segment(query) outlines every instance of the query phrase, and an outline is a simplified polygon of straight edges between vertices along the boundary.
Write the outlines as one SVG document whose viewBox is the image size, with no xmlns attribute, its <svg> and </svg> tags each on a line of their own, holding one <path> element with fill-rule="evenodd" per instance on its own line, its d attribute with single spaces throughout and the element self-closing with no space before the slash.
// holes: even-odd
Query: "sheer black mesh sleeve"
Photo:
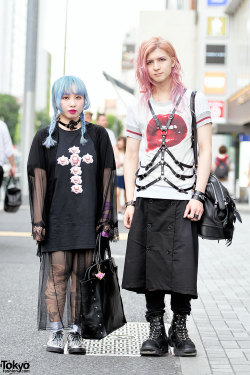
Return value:
<svg viewBox="0 0 250 375">
<path fill-rule="evenodd" d="M 116 182 L 116 168 L 113 150 L 109 137 L 106 131 L 103 128 L 100 134 L 100 151 L 102 170 L 102 180 L 101 182 L 103 190 L 103 195 L 102 206 L 97 226 L 97 232 L 105 231 L 108 235 L 110 240 L 118 240 L 119 235 L 118 231 L 117 210 Z"/>
<path fill-rule="evenodd" d="M 43 241 L 45 234 L 45 198 L 47 187 L 47 180 L 45 166 L 45 161 L 44 150 L 42 145 L 42 141 L 40 131 L 35 136 L 32 143 L 29 155 L 27 169 L 28 174 L 29 196 L 33 238 L 39 241 Z"/>
</svg>

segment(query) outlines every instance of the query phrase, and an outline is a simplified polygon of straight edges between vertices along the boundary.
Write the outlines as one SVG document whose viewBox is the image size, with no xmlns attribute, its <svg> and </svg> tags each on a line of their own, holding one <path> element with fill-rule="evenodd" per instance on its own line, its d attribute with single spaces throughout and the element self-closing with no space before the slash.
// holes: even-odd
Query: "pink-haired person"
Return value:
<svg viewBox="0 0 250 375">
<path fill-rule="evenodd" d="M 181 66 L 174 48 L 170 42 L 159 37 L 154 37 L 140 44 L 138 53 L 136 73 L 141 93 L 139 98 L 129 107 L 126 120 L 127 142 L 124 169 L 127 202 L 123 225 L 130 230 L 128 237 L 122 288 L 146 295 L 146 318 L 150 325 L 149 338 L 142 344 L 141 355 L 153 355 L 160 356 L 168 352 L 169 345 L 173 347 L 175 355 L 184 356 L 196 356 L 196 346 L 189 337 L 186 320 L 191 311 L 191 299 L 197 299 L 198 242 L 197 224 L 203 213 L 204 194 L 211 167 L 211 116 L 208 102 L 203 93 L 197 91 L 196 95 L 181 82 Z M 199 161 L 196 175 L 194 169 L 194 157 L 192 145 L 192 118 L 190 106 L 193 99 L 195 110 L 199 151 Z M 165 305 L 164 300 L 166 292 L 171 295 L 171 309 L 174 316 L 167 336 L 163 320 Z"/>
</svg>

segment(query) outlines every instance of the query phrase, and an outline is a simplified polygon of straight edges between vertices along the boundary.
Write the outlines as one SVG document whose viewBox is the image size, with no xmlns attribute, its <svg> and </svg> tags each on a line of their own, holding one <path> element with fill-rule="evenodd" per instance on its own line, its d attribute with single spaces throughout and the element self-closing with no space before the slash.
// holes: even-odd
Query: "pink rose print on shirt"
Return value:
<svg viewBox="0 0 250 375">
<path fill-rule="evenodd" d="M 166 141 L 166 146 L 169 148 L 178 145 L 186 137 L 187 133 L 187 126 L 185 122 L 181 116 L 175 114 L 170 126 L 167 132 Z M 162 143 L 162 139 L 161 130 L 157 128 L 155 122 L 152 118 L 147 125 L 147 141 L 148 147 L 146 151 L 148 152 L 156 148 L 160 147 Z M 166 126 L 169 118 L 169 114 L 165 115 L 158 114 L 157 117 L 160 121 L 161 125 Z"/>
<path fill-rule="evenodd" d="M 58 164 L 62 165 L 63 166 L 68 165 L 69 163 L 69 162 L 68 158 L 63 155 L 64 156 L 59 157 L 57 160 Z"/>
<path fill-rule="evenodd" d="M 87 154 L 82 157 L 83 162 L 87 163 L 88 164 L 93 163 L 93 156 L 87 153 Z"/>
<path fill-rule="evenodd" d="M 68 151 L 73 154 L 79 154 L 80 152 L 80 151 L 79 147 L 75 146 L 74 146 L 70 148 L 69 147 Z"/>
<path fill-rule="evenodd" d="M 81 185 L 77 184 L 76 184 L 72 186 L 71 187 L 71 191 L 76 194 L 78 194 L 82 193 L 83 190 Z"/>
<path fill-rule="evenodd" d="M 82 171 L 80 167 L 76 166 L 72 167 L 70 170 L 71 174 L 76 175 L 81 175 L 82 173 Z"/>
<path fill-rule="evenodd" d="M 81 157 L 77 154 L 73 154 L 71 155 L 69 160 L 72 166 L 80 166 L 81 161 Z"/>
<path fill-rule="evenodd" d="M 80 176 L 76 175 L 72 176 L 70 179 L 71 183 L 76 184 L 82 184 L 82 178 Z"/>
</svg>

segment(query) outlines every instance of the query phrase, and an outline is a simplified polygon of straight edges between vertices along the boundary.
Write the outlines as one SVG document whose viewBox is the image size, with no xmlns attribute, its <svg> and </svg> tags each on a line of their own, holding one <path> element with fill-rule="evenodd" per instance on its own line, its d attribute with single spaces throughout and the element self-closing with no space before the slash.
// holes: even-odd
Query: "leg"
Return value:
<svg viewBox="0 0 250 375">
<path fill-rule="evenodd" d="M 146 301 L 146 305 L 147 309 L 146 316 L 147 321 L 150 323 L 150 329 L 149 338 L 143 342 L 142 346 L 140 351 L 141 355 L 147 355 L 162 356 L 163 354 L 168 352 L 168 341 L 167 336 L 165 331 L 165 327 L 163 319 L 165 305 L 164 301 L 165 293 L 164 291 L 148 291 L 145 293 Z"/>
<path fill-rule="evenodd" d="M 186 321 L 187 315 L 190 315 L 191 310 L 191 306 L 190 302 L 192 296 L 178 293 L 171 293 L 171 308 L 173 312 L 173 318 L 169 332 L 169 342 L 172 347 L 174 347 L 174 351 L 175 355 L 182 356 L 196 356 L 196 349 L 194 344 L 191 340 L 188 335 L 188 331 L 186 327 Z"/>
<path fill-rule="evenodd" d="M 116 189 L 117 189 L 117 208 L 118 214 L 121 213 L 122 209 L 121 210 L 120 195 L 121 190 L 118 186 Z"/>
<path fill-rule="evenodd" d="M 47 351 L 62 353 L 64 352 L 63 330 L 63 317 L 66 295 L 67 286 L 68 280 L 70 273 L 72 260 L 72 256 L 71 252 L 57 251 L 59 252 L 52 252 L 50 255 L 50 272 L 47 281 L 46 286 L 45 295 L 47 310 L 49 316 L 51 328 L 52 333 L 47 344 Z"/>
<path fill-rule="evenodd" d="M 82 341 L 81 334 L 80 322 L 81 318 L 81 299 L 80 280 L 83 279 L 86 270 L 91 264 L 93 257 L 93 253 L 94 249 L 88 249 L 77 252 L 74 252 L 72 273 L 71 276 L 71 298 L 72 320 L 72 326 L 69 334 L 67 340 L 68 346 L 68 350 L 69 354 L 85 354 L 86 350 Z"/>
</svg>

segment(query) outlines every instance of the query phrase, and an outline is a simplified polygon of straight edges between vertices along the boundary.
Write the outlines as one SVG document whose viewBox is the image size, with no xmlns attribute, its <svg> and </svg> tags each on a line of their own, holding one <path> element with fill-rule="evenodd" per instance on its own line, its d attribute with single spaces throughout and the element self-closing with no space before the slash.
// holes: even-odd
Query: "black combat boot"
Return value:
<svg viewBox="0 0 250 375">
<path fill-rule="evenodd" d="M 142 346 L 140 350 L 140 354 L 143 356 L 162 356 L 163 354 L 168 352 L 168 339 L 166 334 L 165 327 L 163 319 L 163 316 L 152 316 L 147 318 L 150 323 L 150 327 L 149 338 L 143 342 Z"/>
<path fill-rule="evenodd" d="M 196 356 L 197 352 L 196 351 L 195 345 L 191 340 L 188 335 L 188 331 L 186 327 L 186 321 L 187 315 L 175 314 L 174 313 L 173 318 L 171 325 L 169 329 L 169 345 L 174 348 L 174 354 L 177 356 Z"/>
</svg>

